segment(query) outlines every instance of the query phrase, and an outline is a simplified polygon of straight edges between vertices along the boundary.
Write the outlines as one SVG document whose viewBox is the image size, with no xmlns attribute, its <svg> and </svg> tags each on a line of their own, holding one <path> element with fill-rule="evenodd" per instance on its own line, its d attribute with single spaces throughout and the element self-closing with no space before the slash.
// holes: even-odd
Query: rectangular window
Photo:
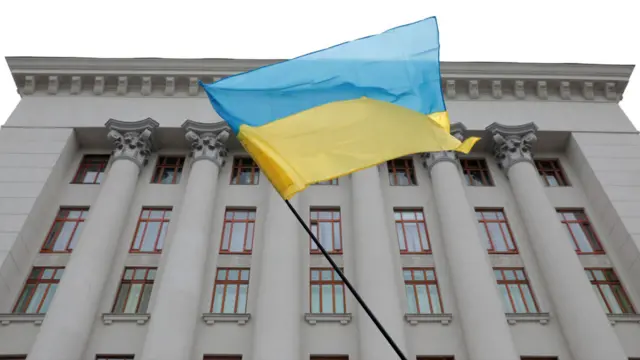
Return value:
<svg viewBox="0 0 640 360">
<path fill-rule="evenodd" d="M 310 360 L 347 360 L 350 358 L 346 355 L 310 355 Z"/>
<path fill-rule="evenodd" d="M 74 248 L 80 235 L 81 231 L 89 209 L 90 208 L 61 208 L 60 209 L 47 235 L 44 243 L 40 252 L 71 252 Z"/>
<path fill-rule="evenodd" d="M 232 185 L 257 185 L 259 182 L 260 174 L 260 170 L 257 164 L 253 160 L 252 158 L 246 157 L 235 157 L 233 160 L 233 164 L 231 182 Z"/>
<path fill-rule="evenodd" d="M 401 254 L 420 253 L 430 253 L 431 251 L 429 237 L 424 217 L 424 214 L 422 210 L 408 210 L 394 209 L 395 225 Z"/>
<path fill-rule="evenodd" d="M 460 159 L 464 177 L 467 185 L 472 186 L 494 186 L 493 181 L 487 164 L 484 159 Z"/>
<path fill-rule="evenodd" d="M 579 254 L 605 253 L 596 234 L 585 212 L 581 210 L 563 210 L 559 209 L 557 211 L 560 219 L 572 241 L 572 245 L 575 251 Z"/>
<path fill-rule="evenodd" d="M 338 185 L 338 179 L 336 178 L 335 179 L 325 180 L 327 181 L 322 181 L 312 184 L 315 185 Z"/>
<path fill-rule="evenodd" d="M 203 360 L 241 360 L 243 356 L 239 355 L 204 355 Z"/>
<path fill-rule="evenodd" d="M 150 298 L 152 291 L 156 273 L 156 268 L 138 267 L 127 267 L 124 271 L 113 309 L 112 313 L 123 314 L 146 314 Z"/>
<path fill-rule="evenodd" d="M 327 268 L 312 268 L 310 271 L 310 291 L 311 313 L 323 313 L 344 314 L 346 310 L 345 288 L 344 284 L 337 273 L 333 269 Z"/>
<path fill-rule="evenodd" d="M 405 290 L 408 303 L 408 312 L 411 314 L 439 314 L 443 313 L 443 309 L 438 285 L 435 270 L 434 268 L 425 268 L 415 269 L 405 268 L 403 271 L 405 286 Z"/>
<path fill-rule="evenodd" d="M 256 211 L 247 209 L 243 210 L 239 209 L 234 210 L 226 209 L 220 251 L 222 253 L 251 254 L 253 245 L 255 225 Z"/>
<path fill-rule="evenodd" d="M 417 185 L 415 170 L 412 159 L 408 158 L 401 158 L 388 161 L 387 163 L 390 185 L 395 186 L 402 186 Z"/>
<path fill-rule="evenodd" d="M 82 160 L 72 182 L 76 184 L 100 184 L 103 179 L 105 170 L 110 157 L 109 155 L 85 155 Z"/>
<path fill-rule="evenodd" d="M 217 271 L 210 311 L 212 313 L 237 314 L 242 314 L 246 313 L 250 270 L 238 268 L 219 268 Z"/>
<path fill-rule="evenodd" d="M 545 185 L 552 187 L 568 186 L 568 183 L 558 160 L 534 160 L 537 169 Z"/>
<path fill-rule="evenodd" d="M 341 226 L 341 216 L 340 209 L 317 209 L 311 208 L 310 215 L 310 226 L 313 233 L 327 251 L 331 253 L 342 253 Z M 311 253 L 320 253 L 320 251 L 314 242 L 310 238 L 310 245 Z"/>
<path fill-rule="evenodd" d="M 131 248 L 129 252 L 156 253 L 161 253 L 168 228 L 172 209 L 170 208 L 143 208 L 140 215 Z"/>
<path fill-rule="evenodd" d="M 132 360 L 134 359 L 134 355 L 97 355 L 96 358 L 96 360 Z"/>
<path fill-rule="evenodd" d="M 179 184 L 182 173 L 185 157 L 169 156 L 160 156 L 157 161 L 155 170 L 151 182 L 159 184 Z"/>
<path fill-rule="evenodd" d="M 502 298 L 506 313 L 538 313 L 539 310 L 525 272 L 523 268 L 494 268 L 494 274 L 496 278 L 500 294 Z"/>
<path fill-rule="evenodd" d="M 625 314 L 636 313 L 621 283 L 613 269 L 585 269 L 587 276 L 591 283 L 593 288 L 598 296 L 600 302 L 607 314 Z"/>
<path fill-rule="evenodd" d="M 27 280 L 19 298 L 14 308 L 13 313 L 45 314 L 55 294 L 59 282 L 64 272 L 64 268 L 44 267 L 34 267 L 31 272 Z"/>
<path fill-rule="evenodd" d="M 509 225 L 503 210 L 499 209 L 476 209 L 476 216 L 481 229 L 480 232 L 486 247 L 489 253 L 517 253 L 518 251 Z"/>
</svg>

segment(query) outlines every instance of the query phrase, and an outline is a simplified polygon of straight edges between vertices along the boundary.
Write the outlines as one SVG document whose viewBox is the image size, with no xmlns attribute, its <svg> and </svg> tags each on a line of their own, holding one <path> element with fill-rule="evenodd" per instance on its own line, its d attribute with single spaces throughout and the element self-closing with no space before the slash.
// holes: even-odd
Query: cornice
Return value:
<svg viewBox="0 0 640 360">
<path fill-rule="evenodd" d="M 162 97 L 167 96 L 204 96 L 196 81 L 212 82 L 228 76 L 281 61 L 276 59 L 180 59 L 158 58 L 94 58 L 6 57 L 8 65 L 21 95 L 114 96 Z M 441 67 L 443 91 L 447 100 L 522 100 L 545 101 L 600 101 L 615 102 L 620 101 L 633 70 L 634 65 L 568 64 L 481 62 L 442 62 Z"/>
</svg>

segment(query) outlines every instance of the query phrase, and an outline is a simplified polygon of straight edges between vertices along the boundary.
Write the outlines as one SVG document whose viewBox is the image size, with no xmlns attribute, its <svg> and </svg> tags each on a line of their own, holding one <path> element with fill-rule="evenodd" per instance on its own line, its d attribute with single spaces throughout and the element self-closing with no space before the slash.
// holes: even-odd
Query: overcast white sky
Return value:
<svg viewBox="0 0 640 360">
<path fill-rule="evenodd" d="M 448 61 L 582 62 L 587 63 L 640 64 L 640 22 L 635 0 L 547 0 L 525 1 L 503 0 L 325 0 L 321 1 L 283 0 L 181 0 L 177 1 L 119 0 L 96 1 L 86 0 L 0 0 L 0 56 L 37 56 L 231 58 L 288 58 L 346 41 L 380 32 L 390 28 L 434 15 L 438 16 L 441 38 L 441 60 Z M 0 125 L 4 122 L 20 100 L 5 62 L 0 60 Z M 640 77 L 638 68 L 634 73 L 621 105 L 636 127 L 640 129 Z"/>
</svg>

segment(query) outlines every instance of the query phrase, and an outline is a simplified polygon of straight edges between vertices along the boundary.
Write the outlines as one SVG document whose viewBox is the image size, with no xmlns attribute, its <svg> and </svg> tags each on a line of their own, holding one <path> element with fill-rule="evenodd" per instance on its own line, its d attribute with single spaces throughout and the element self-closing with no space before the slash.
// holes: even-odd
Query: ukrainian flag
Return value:
<svg viewBox="0 0 640 360">
<path fill-rule="evenodd" d="M 283 198 L 288 199 L 311 184 L 345 175 L 399 157 L 416 153 L 452 150 L 468 153 L 478 138 L 471 138 L 462 143 L 449 133 L 449 121 L 442 93 L 439 60 L 439 38 L 436 18 L 432 17 L 417 22 L 392 29 L 380 34 L 341 44 L 330 48 L 226 78 L 211 84 L 202 84 L 215 110 L 226 122 Z"/>
</svg>

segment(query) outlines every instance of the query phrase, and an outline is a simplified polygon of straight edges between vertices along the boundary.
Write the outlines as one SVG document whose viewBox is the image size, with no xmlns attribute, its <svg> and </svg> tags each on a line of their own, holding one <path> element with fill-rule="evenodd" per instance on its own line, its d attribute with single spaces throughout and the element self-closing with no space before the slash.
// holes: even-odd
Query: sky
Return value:
<svg viewBox="0 0 640 360">
<path fill-rule="evenodd" d="M 346 41 L 377 33 L 434 15 L 438 17 L 441 41 L 441 61 L 485 61 L 516 62 L 634 64 L 640 63 L 640 24 L 633 0 L 547 0 L 525 1 L 503 0 L 367 0 L 332 0 L 314 1 L 288 0 L 181 0 L 177 1 L 157 0 L 1 0 L 0 5 L 0 56 L 157 57 L 188 58 L 290 58 Z M 20 99 L 5 61 L 0 61 L 0 124 L 4 123 Z M 621 106 L 636 128 L 640 127 L 640 70 L 636 69 L 626 90 Z"/>
</svg>

